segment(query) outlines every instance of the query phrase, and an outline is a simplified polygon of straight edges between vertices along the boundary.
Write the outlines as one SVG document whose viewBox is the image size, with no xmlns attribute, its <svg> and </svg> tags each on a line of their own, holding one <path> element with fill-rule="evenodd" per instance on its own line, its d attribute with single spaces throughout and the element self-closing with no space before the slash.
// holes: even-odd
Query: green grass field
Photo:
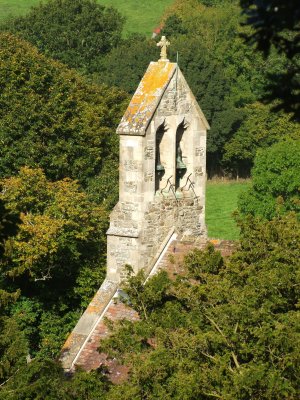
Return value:
<svg viewBox="0 0 300 400">
<path fill-rule="evenodd" d="M 206 189 L 206 223 L 208 227 L 208 234 L 210 238 L 226 239 L 231 240 L 238 239 L 239 235 L 239 231 L 231 214 L 237 209 L 237 201 L 239 194 L 249 186 L 249 182 L 221 182 L 208 182 Z"/>
<path fill-rule="evenodd" d="M 96 0 L 101 4 L 108 6 L 113 6 L 119 10 L 121 14 L 126 17 L 125 32 L 126 34 L 134 32 L 144 33 L 150 36 L 152 31 L 158 24 L 167 6 L 168 6 L 175 0 Z M 41 0 L 0 0 L 0 21 L 6 18 L 10 15 L 22 15 L 26 13 L 32 5 L 37 5 Z"/>
<path fill-rule="evenodd" d="M 119 10 L 121 14 L 125 16 L 127 20 L 125 27 L 126 33 L 130 33 L 135 32 L 144 33 L 150 36 L 154 28 L 158 25 L 162 15 L 167 7 L 172 4 L 174 0 L 98 0 L 99 3 L 108 6 L 113 6 Z"/>
<path fill-rule="evenodd" d="M 39 0 L 0 0 L 0 19 L 2 20 L 11 15 L 21 15 L 26 13 L 30 7 L 39 3 Z"/>
</svg>

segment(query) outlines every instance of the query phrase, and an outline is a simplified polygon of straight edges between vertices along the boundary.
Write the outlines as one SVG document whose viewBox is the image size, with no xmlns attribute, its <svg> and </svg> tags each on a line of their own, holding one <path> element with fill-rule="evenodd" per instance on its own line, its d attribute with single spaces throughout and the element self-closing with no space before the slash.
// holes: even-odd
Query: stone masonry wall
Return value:
<svg viewBox="0 0 300 400">
<path fill-rule="evenodd" d="M 135 214 L 138 210 L 138 204 L 133 202 L 118 202 L 114 208 L 110 215 L 110 227 L 108 231 L 108 234 L 137 237 L 138 235 L 138 222 L 136 221 Z"/>
<path fill-rule="evenodd" d="M 147 274 L 153 262 L 153 258 L 156 254 L 161 244 L 172 227 L 174 227 L 175 232 L 182 236 L 187 240 L 191 240 L 195 241 L 197 238 L 206 237 L 206 228 L 200 222 L 200 215 L 203 210 L 203 208 L 198 198 L 186 198 L 178 199 L 166 197 L 157 197 L 154 202 L 150 203 L 148 210 L 145 214 L 144 223 L 144 228 L 142 234 L 141 240 L 143 247 L 143 258 L 145 261 L 144 267 Z"/>
<path fill-rule="evenodd" d="M 115 280 L 124 279 L 126 275 L 124 266 L 129 263 L 133 268 L 135 272 L 143 268 L 146 274 L 150 272 L 163 242 L 167 240 L 171 230 L 175 231 L 185 240 L 195 241 L 197 238 L 206 237 L 206 229 L 202 222 L 203 220 L 203 207 L 199 198 L 195 197 L 188 197 L 178 198 L 160 195 L 155 197 L 154 201 L 150 202 L 146 210 L 143 214 L 143 220 L 138 223 L 136 214 L 137 206 L 135 203 L 127 202 L 119 202 L 111 214 L 111 222 L 108 234 L 108 268 L 107 273 L 108 279 Z"/>
<path fill-rule="evenodd" d="M 164 201 L 164 199 L 156 199 L 156 201 L 150 203 L 148 210 L 145 214 L 142 235 L 141 239 L 143 260 L 144 258 L 145 262 L 144 266 L 146 274 L 150 272 L 149 270 L 153 263 L 152 261 L 156 254 L 161 244 L 165 239 L 167 235 L 170 230 L 174 225 L 174 209 L 170 202 Z"/>
<path fill-rule="evenodd" d="M 124 266 L 127 264 L 133 265 L 132 260 L 137 260 L 139 229 L 136 213 L 138 212 L 138 204 L 131 202 L 119 202 L 115 207 L 110 216 L 110 226 L 108 232 L 108 241 L 107 274 L 108 279 L 115 281 L 125 278 L 125 273 Z"/>
<path fill-rule="evenodd" d="M 200 219 L 204 211 L 203 205 L 201 204 L 201 200 L 197 197 L 192 198 L 188 198 L 178 199 L 177 206 L 178 214 L 176 218 L 176 230 L 180 235 L 185 237 L 185 240 L 190 240 L 192 241 L 200 237 L 206 237 L 207 233 L 206 226 L 200 221 L 205 219 L 203 218 Z"/>
</svg>

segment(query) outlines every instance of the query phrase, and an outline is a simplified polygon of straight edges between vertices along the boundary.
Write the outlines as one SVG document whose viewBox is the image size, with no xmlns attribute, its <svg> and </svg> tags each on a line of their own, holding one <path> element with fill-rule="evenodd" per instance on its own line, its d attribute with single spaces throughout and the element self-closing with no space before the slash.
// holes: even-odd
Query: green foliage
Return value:
<svg viewBox="0 0 300 400">
<path fill-rule="evenodd" d="M 179 64 L 184 74 L 206 117 L 211 125 L 211 129 L 208 136 L 207 151 L 208 149 L 208 162 L 211 164 L 212 159 L 218 158 L 226 141 L 231 134 L 232 128 L 234 124 L 238 123 L 239 115 L 227 100 L 230 92 L 229 83 L 222 65 L 216 60 L 211 59 L 210 54 L 205 47 L 202 40 L 198 37 L 188 38 L 188 35 L 181 35 L 173 40 L 170 55 L 172 59 L 176 58 L 175 51 L 179 52 Z M 185 46 L 188 41 L 189 46 Z"/>
<path fill-rule="evenodd" d="M 53 356 L 58 353 L 66 334 L 74 326 L 79 314 L 79 309 L 85 307 L 104 278 L 107 218 L 107 212 L 101 207 L 92 202 L 75 181 L 69 179 L 53 182 L 48 181 L 41 169 L 32 169 L 24 167 L 17 176 L 2 180 L 3 190 L 2 197 L 8 209 L 20 214 L 19 231 L 5 242 L 5 256 L 1 266 L 1 289 L 14 291 L 22 289 L 22 296 L 10 311 L 29 341 L 31 352 Z"/>
<path fill-rule="evenodd" d="M 199 2 L 207 6 L 214 6 L 222 4 L 228 4 L 232 3 L 236 4 L 237 2 L 237 0 L 199 0 Z"/>
<path fill-rule="evenodd" d="M 43 360 L 38 358 L 30 362 L 27 366 L 21 367 L 18 371 L 0 390 L 0 400 L 13 400 L 97 400 L 103 397 L 109 388 L 110 384 L 100 370 L 89 373 L 78 371 L 73 378 L 65 376 L 62 369 L 59 364 L 47 358 Z"/>
<path fill-rule="evenodd" d="M 129 270 L 128 283 L 127 292 L 130 299 L 130 304 L 142 315 L 147 319 L 149 314 L 157 307 L 162 303 L 166 295 L 166 292 L 170 284 L 169 280 L 166 273 L 164 272 L 158 275 L 155 275 L 152 279 L 152 286 L 144 285 L 145 279 L 144 271 L 140 271 L 137 275 L 133 275 L 131 270 Z"/>
<path fill-rule="evenodd" d="M 45 303 L 42 298 L 35 293 L 35 296 L 21 296 L 15 304 L 10 309 L 11 318 L 18 326 L 28 344 L 28 350 L 32 357 L 47 358 L 49 357 L 54 358 L 59 354 L 61 347 L 66 336 L 74 326 L 79 317 L 79 312 L 74 311 L 70 311 L 70 307 L 62 303 L 62 299 L 58 299 L 54 302 Z"/>
<path fill-rule="evenodd" d="M 177 0 L 169 11 L 165 18 L 164 33 L 172 34 L 170 50 L 171 59 L 176 59 L 176 51 L 179 55 L 179 64 L 188 82 L 211 126 L 208 136 L 207 170 L 209 176 L 223 173 L 221 167 L 225 166 L 232 171 L 236 168 L 236 161 L 233 155 L 222 161 L 226 145 L 236 134 L 247 141 L 248 131 L 245 135 L 245 129 L 240 131 L 240 127 L 247 114 L 249 105 L 260 99 L 266 91 L 265 87 L 268 82 L 267 75 L 283 64 L 273 55 L 266 63 L 260 54 L 255 54 L 254 49 L 244 44 L 239 34 L 247 29 L 239 27 L 242 20 L 237 2 L 217 2 L 206 7 L 203 3 L 197 0 L 191 0 L 184 2 Z M 239 162 L 240 175 L 245 177 L 249 176 L 248 159 L 244 160 L 244 154 L 239 154 L 241 158 Z"/>
<path fill-rule="evenodd" d="M 88 200 L 87 195 L 80 191 L 76 183 L 68 179 L 49 183 L 40 169 L 33 170 L 26 167 L 22 169 L 17 177 L 8 178 L 3 181 L 3 197 L 9 210 L 22 213 L 18 232 L 6 242 L 6 254 L 1 266 L 3 276 L 1 286 L 16 291 L 15 295 L 9 295 L 1 288 L 1 303 L 8 303 L 7 296 L 16 297 L 18 290 L 22 289 L 23 295 L 10 310 L 12 317 L 28 340 L 31 354 L 36 354 L 53 357 L 57 355 L 66 336 L 78 318 L 79 312 L 74 310 L 80 306 L 85 307 L 104 277 L 104 262 L 105 234 L 108 213 Z"/>
<path fill-rule="evenodd" d="M 240 0 L 241 7 L 246 17 L 245 23 L 253 28 L 245 36 L 247 42 L 253 44 L 267 56 L 269 56 L 271 49 L 275 48 L 278 53 L 284 55 L 285 62 L 285 66 L 279 71 L 270 75 L 269 93 L 265 98 L 268 102 L 278 98 L 280 102 L 276 109 L 283 109 L 294 114 L 295 118 L 299 121 L 300 117 L 300 47 L 299 43 L 300 33 L 300 8 L 297 0 L 291 0 L 284 2 L 277 0 L 260 1 L 256 0 Z"/>
<path fill-rule="evenodd" d="M 252 35 L 249 35 L 248 40 L 256 44 L 259 49 L 268 53 L 272 45 L 276 47 L 281 51 L 285 51 L 289 57 L 291 57 L 299 52 L 299 22 L 300 12 L 299 3 L 295 0 L 290 0 L 287 2 L 283 3 L 279 0 L 270 0 L 263 2 L 256 0 L 240 0 L 241 6 L 247 18 L 246 23 L 252 26 L 253 30 Z"/>
<path fill-rule="evenodd" d="M 63 393 L 63 389 L 61 383 L 63 379 L 61 368 L 54 362 L 46 359 L 45 361 L 37 360 L 33 361 L 19 370 L 18 373 L 13 376 L 0 391 L 0 399 L 13 400 L 46 400 L 68 399 Z"/>
<path fill-rule="evenodd" d="M 242 194 L 239 203 L 239 209 L 242 214 L 249 214 L 259 216 L 270 219 L 278 213 L 283 213 L 294 209 L 299 215 L 300 207 L 300 198 L 299 194 L 300 188 L 300 141 L 299 140 L 287 140 L 278 142 L 269 148 L 261 151 L 257 154 L 252 172 L 252 184 L 248 191 Z"/>
<path fill-rule="evenodd" d="M 19 297 L 20 293 L 18 290 L 12 293 L 7 292 L 7 290 L 1 289 L 0 290 L 0 314 L 4 313 L 7 307 L 13 303 Z M 3 284 L 0 285 L 3 286 Z"/>
<path fill-rule="evenodd" d="M 213 245 L 209 244 L 205 250 L 203 251 L 196 249 L 185 257 L 185 265 L 188 270 L 196 279 L 201 280 L 201 276 L 208 273 L 213 274 L 217 274 L 223 265 L 223 259 L 220 252 L 216 252 Z"/>
<path fill-rule="evenodd" d="M 76 68 L 85 72 L 91 72 L 92 67 L 97 59 L 98 59 L 117 45 L 121 37 L 124 19 L 115 9 L 103 7 L 92 0 L 51 0 L 33 7 L 27 15 L 22 17 L 18 17 L 8 21 L 2 28 L 15 34 L 28 41 L 38 48 L 41 52 L 50 57 L 60 61 L 72 68 Z"/>
<path fill-rule="evenodd" d="M 109 179 L 102 174 L 106 157 L 110 156 L 109 160 L 118 158 L 116 139 L 113 139 L 116 124 L 119 120 L 123 107 L 124 93 L 107 87 L 91 85 L 73 71 L 68 70 L 60 64 L 45 58 L 34 48 L 27 43 L 11 35 L 2 33 L 0 45 L 0 120 L 1 156 L 0 167 L 2 176 L 9 176 L 19 170 L 23 165 L 34 167 L 39 166 L 43 168 L 48 178 L 55 180 L 67 177 L 78 179 L 86 185 L 89 178 L 97 176 L 101 184 L 102 176 L 105 181 Z M 113 172 L 110 179 L 117 184 L 115 174 Z M 106 175 L 111 170 L 106 168 Z"/>
<path fill-rule="evenodd" d="M 229 169 L 234 170 L 238 176 L 240 171 L 249 174 L 252 167 L 254 158 L 258 149 L 263 148 L 267 148 L 284 137 L 294 138 L 295 139 L 299 138 L 299 124 L 293 121 L 291 115 L 281 112 L 276 113 L 272 110 L 273 106 L 267 106 L 260 103 L 254 103 L 245 107 L 245 118 L 238 130 L 224 147 L 225 151 L 223 158 L 223 165 L 227 165 Z"/>
<path fill-rule="evenodd" d="M 37 329 L 38 324 L 39 326 L 41 316 L 43 312 L 43 306 L 41 302 L 37 299 L 20 296 L 15 304 L 10 308 L 10 313 L 14 322 L 18 327 L 26 339 L 28 343 L 29 350 L 31 355 L 37 351 L 39 342 L 39 335 Z"/>
<path fill-rule="evenodd" d="M 18 326 L 16 322 L 13 318 L 1 317 L 0 322 L 0 384 L 4 383 L 14 375 L 18 373 L 18 369 L 26 365 L 26 357 L 28 353 L 28 345 L 26 341 L 23 333 Z M 0 397 L 1 395 L 1 388 L 0 390 Z"/>
<path fill-rule="evenodd" d="M 164 23 L 163 30 L 165 36 L 166 34 L 166 37 L 172 37 L 176 36 L 180 34 L 186 34 L 189 32 L 188 31 L 184 26 L 183 22 L 180 16 L 176 14 L 170 14 L 166 19 Z"/>
<path fill-rule="evenodd" d="M 108 85 L 114 85 L 119 87 L 129 93 L 134 93 L 148 66 L 150 62 L 157 58 L 157 50 L 155 41 L 148 39 L 141 35 L 133 35 L 122 41 L 119 46 L 112 50 L 107 56 L 103 58 L 98 68 L 100 73 L 93 77 L 95 81 L 103 82 Z"/>
<path fill-rule="evenodd" d="M 11 373 L 10 378 L 0 389 L 0 399 L 59 399 L 73 400 L 106 398 L 114 400 L 121 399 L 155 399 L 159 398 L 176 399 L 216 398 L 249 400 L 254 398 L 260 400 L 286 399 L 297 398 L 300 393 L 300 383 L 297 368 L 299 361 L 299 256 L 300 227 L 298 218 L 292 213 L 266 223 L 250 218 L 241 222 L 241 247 L 231 258 L 223 260 L 211 246 L 203 252 L 194 249 L 185 259 L 186 275 L 172 282 L 163 271 L 143 284 L 144 276 L 129 277 L 127 291 L 131 303 L 140 313 L 141 320 L 134 323 L 122 321 L 113 334 L 101 348 L 124 361 L 131 369 L 129 379 L 120 385 L 110 385 L 100 370 L 91 373 L 77 372 L 71 380 L 63 376 L 60 367 L 51 361 L 37 358 L 27 365 L 19 365 L 17 373 Z"/>
<path fill-rule="evenodd" d="M 219 2 L 216 6 L 206 7 L 197 0 L 190 0 L 187 2 L 177 1 L 167 12 L 163 19 L 163 33 L 169 37 L 171 44 L 169 51 L 169 59 L 175 62 L 178 53 L 180 67 L 208 120 L 211 125 L 211 129 L 208 136 L 208 171 L 210 176 L 220 172 L 220 167 L 225 145 L 239 127 L 245 116 L 244 106 L 261 96 L 266 79 L 266 71 L 272 71 L 272 64 L 278 66 L 278 59 L 265 63 L 262 58 L 244 44 L 239 36 L 240 10 L 235 2 Z M 148 40 L 140 36 L 134 36 L 125 40 L 102 59 L 98 66 L 99 74 L 94 74 L 93 78 L 97 81 L 118 86 L 130 93 L 134 92 L 149 62 L 158 58 L 155 41 Z M 249 168 L 244 174 L 249 174 Z"/>
<path fill-rule="evenodd" d="M 82 371 L 76 371 L 76 373 L 72 379 L 65 380 L 64 385 L 64 389 L 66 396 L 67 400 L 94 400 L 105 399 L 109 387 L 111 387 L 111 383 L 107 379 L 100 367 L 99 370 L 89 372 L 89 373 Z"/>
<path fill-rule="evenodd" d="M 61 181 L 53 182 L 48 182 L 41 169 L 32 169 L 25 167 L 20 170 L 19 176 L 3 179 L 2 184 L 4 189 L 2 196 L 9 208 L 15 212 L 21 212 L 21 223 L 16 237 L 10 240 L 7 247 L 7 273 L 11 276 L 19 276 L 27 272 L 35 280 L 42 280 L 49 279 L 53 276 L 71 277 L 76 269 L 84 265 L 98 264 L 105 245 L 105 237 L 104 232 L 106 225 L 107 214 L 103 209 L 89 201 L 86 194 L 80 191 L 77 183 L 67 178 Z"/>
<path fill-rule="evenodd" d="M 3 261 L 3 257 L 5 250 L 5 241 L 11 236 L 15 235 L 18 230 L 17 224 L 21 222 L 17 213 L 13 213 L 6 208 L 4 203 L 2 199 L 0 199 L 0 268 Z M 3 277 L 0 276 L 0 316 L 5 312 L 7 307 L 17 299 L 20 293 L 18 290 L 11 293 L 7 291 L 7 287 L 3 284 Z"/>
<path fill-rule="evenodd" d="M 3 246 L 4 242 L 8 237 L 13 235 L 16 234 L 17 230 L 17 223 L 20 222 L 17 214 L 13 214 L 8 211 L 5 207 L 4 203 L 1 199 L 0 202 L 0 260 L 2 257 L 4 252 L 4 248 Z"/>
<path fill-rule="evenodd" d="M 174 399 L 206 399 L 213 398 L 249 400 L 254 399 L 286 399 L 297 398 L 300 393 L 300 383 L 297 368 L 299 360 L 299 255 L 300 224 L 295 214 L 289 214 L 266 223 L 252 218 L 242 223 L 241 247 L 231 258 L 224 260 L 210 246 L 203 254 L 196 249 L 184 259 L 188 274 L 172 282 L 163 273 L 146 282 L 144 287 L 135 281 L 129 281 L 130 300 L 136 309 L 142 309 L 145 301 L 144 293 L 157 292 L 160 299 L 148 314 L 140 312 L 141 320 L 134 323 L 122 323 L 103 347 L 107 351 L 122 357 L 131 369 L 129 380 L 123 384 L 111 388 L 108 395 L 109 399 L 155 399 L 159 398 Z"/>
<path fill-rule="evenodd" d="M 180 66 L 212 126 L 208 142 L 210 171 L 214 172 L 222 163 L 229 169 L 247 173 L 258 148 L 267 148 L 256 157 L 252 188 L 240 200 L 241 212 L 274 219 L 266 222 L 247 217 L 240 221 L 241 239 L 239 251 L 226 261 L 210 246 L 204 251 L 194 250 L 185 259 L 186 275 L 172 282 L 164 271 L 145 282 L 143 273 L 128 277 L 127 291 L 129 302 L 139 313 L 141 320 L 135 323 L 123 321 L 115 326 L 113 335 L 101 348 L 131 367 L 128 381 L 116 386 L 110 385 L 101 370 L 88 374 L 78 370 L 72 379 L 65 378 L 59 365 L 46 358 L 56 356 L 63 341 L 104 276 L 106 211 L 95 203 L 103 203 L 110 209 L 117 199 L 118 165 L 118 141 L 114 131 L 127 97 L 121 91 L 91 84 L 59 63 L 47 59 L 27 43 L 9 34 L 0 33 L 0 123 L 2 191 L 0 201 L 0 243 L 5 242 L 5 255 L 1 261 L 0 298 L 1 310 L 0 329 L 0 399 L 16 400 L 53 399 L 71 400 L 122 399 L 203 399 L 276 400 L 298 398 L 300 394 L 299 366 L 299 227 L 299 153 L 299 127 L 283 113 L 276 114 L 259 101 L 266 95 L 267 73 L 282 73 L 287 64 L 285 58 L 273 52 L 266 62 L 243 43 L 238 33 L 251 31 L 240 27 L 240 10 L 235 1 L 219 1 L 177 0 L 166 14 L 164 32 L 171 36 L 170 59 L 175 60 L 178 50 Z M 94 72 L 93 80 L 118 86 L 133 93 L 149 62 L 157 58 L 156 42 L 137 35 L 120 41 L 122 19 L 115 11 L 102 8 L 87 0 L 53 0 L 37 7 L 26 17 L 14 20 L 11 28 L 35 43 L 47 55 L 58 58 L 86 73 Z M 219 232 L 225 223 L 215 202 L 213 206 Z M 282 141 L 268 148 L 284 135 L 294 139 Z M 224 204 L 224 196 L 215 193 L 214 199 Z M 27 365 L 26 360 L 28 353 L 36 358 Z M 103 35 L 103 22 L 112 34 Z M 211 214 L 207 218 L 211 236 Z M 80 189 L 80 184 L 86 188 L 88 195 Z M 236 191 L 230 208 L 235 204 Z"/>
</svg>

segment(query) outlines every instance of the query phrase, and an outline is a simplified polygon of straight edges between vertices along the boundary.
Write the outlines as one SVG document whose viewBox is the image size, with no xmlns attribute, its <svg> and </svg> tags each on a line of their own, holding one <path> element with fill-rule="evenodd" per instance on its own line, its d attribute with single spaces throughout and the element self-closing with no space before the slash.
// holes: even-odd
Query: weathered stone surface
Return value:
<svg viewBox="0 0 300 400">
<path fill-rule="evenodd" d="M 206 131 L 209 127 L 207 122 L 180 70 L 176 64 L 165 61 L 150 64 L 117 130 L 121 134 L 120 147 L 120 181 L 119 202 L 111 214 L 108 235 L 108 278 L 119 282 L 124 277 L 124 264 L 130 264 L 136 272 L 141 269 L 149 270 L 162 242 L 166 239 L 171 228 L 185 237 L 206 237 L 205 216 L 205 171 Z M 136 239 L 134 246 L 129 247 L 116 238 L 127 237 Z M 178 171 L 177 166 L 179 149 L 181 164 L 186 166 L 186 170 Z M 160 169 L 156 168 L 159 163 Z"/>
<path fill-rule="evenodd" d="M 96 325 L 98 321 L 114 294 L 116 293 L 118 286 L 116 282 L 112 282 L 106 279 L 101 286 L 86 310 L 79 320 L 77 324 L 65 343 L 63 347 L 60 359 L 65 370 L 70 370 L 73 368 L 74 362 L 78 356 L 87 339 Z"/>
</svg>

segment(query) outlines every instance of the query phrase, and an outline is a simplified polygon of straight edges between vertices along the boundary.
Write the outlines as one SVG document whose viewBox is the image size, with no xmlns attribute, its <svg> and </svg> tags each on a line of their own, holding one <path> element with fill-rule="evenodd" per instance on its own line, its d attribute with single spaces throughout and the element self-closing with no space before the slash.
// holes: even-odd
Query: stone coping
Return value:
<svg viewBox="0 0 300 400">
<path fill-rule="evenodd" d="M 100 320 L 105 312 L 111 300 L 116 293 L 119 285 L 115 282 L 105 279 L 101 286 L 90 303 L 66 341 L 61 352 L 60 360 L 65 371 L 71 371 L 82 349 Z"/>
</svg>

